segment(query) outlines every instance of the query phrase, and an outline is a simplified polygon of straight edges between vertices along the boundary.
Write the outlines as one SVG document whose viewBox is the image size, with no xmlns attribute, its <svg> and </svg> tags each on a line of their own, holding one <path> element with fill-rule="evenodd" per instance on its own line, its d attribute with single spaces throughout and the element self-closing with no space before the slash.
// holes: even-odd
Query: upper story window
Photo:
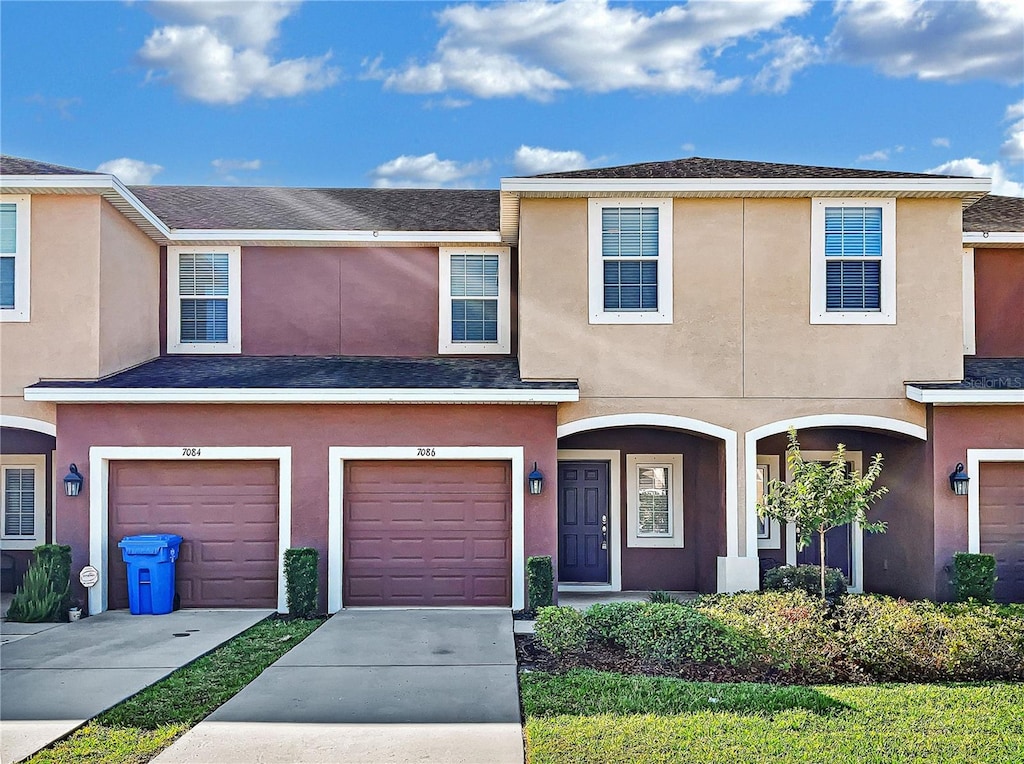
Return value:
<svg viewBox="0 0 1024 764">
<path fill-rule="evenodd" d="M 511 353 L 510 310 L 510 250 L 502 247 L 469 247 L 465 248 L 439 248 L 440 295 L 439 310 L 439 352 L 445 354 Z"/>
<path fill-rule="evenodd" d="M 10 454 L 0 457 L 0 492 L 3 506 L 2 523 L 2 546 L 6 549 L 31 549 L 45 541 L 45 516 L 46 498 L 45 475 L 45 455 Z"/>
<path fill-rule="evenodd" d="M 168 353 L 237 353 L 241 352 L 240 305 L 240 247 L 196 248 L 168 247 Z"/>
<path fill-rule="evenodd" d="M 628 454 L 627 459 L 627 545 L 631 547 L 683 547 L 683 520 L 682 455 L 670 454 Z"/>
<path fill-rule="evenodd" d="M 811 324 L 896 324 L 895 287 L 895 199 L 856 198 L 852 199 L 815 199 L 812 203 L 812 245 Z"/>
<path fill-rule="evenodd" d="M 588 209 L 589 239 L 589 309 L 590 323 L 663 324 L 672 322 L 672 199 L 590 199 Z"/>
<path fill-rule="evenodd" d="M 0 321 L 19 322 L 29 322 L 30 309 L 30 196 L 0 196 Z"/>
</svg>

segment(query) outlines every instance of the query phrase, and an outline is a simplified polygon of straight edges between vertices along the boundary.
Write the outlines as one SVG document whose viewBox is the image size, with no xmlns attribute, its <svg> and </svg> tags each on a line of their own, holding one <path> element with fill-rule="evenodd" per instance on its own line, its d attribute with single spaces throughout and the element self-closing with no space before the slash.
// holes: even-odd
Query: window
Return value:
<svg viewBox="0 0 1024 764">
<path fill-rule="evenodd" d="M 642 324 L 646 323 L 663 324 L 672 323 L 672 199 L 590 199 L 589 204 L 589 305 L 590 323 Z"/>
<path fill-rule="evenodd" d="M 169 247 L 168 252 L 168 353 L 237 353 L 241 352 L 240 309 L 240 247 L 227 247 L 204 249 Z"/>
<path fill-rule="evenodd" d="M 627 516 L 628 536 L 627 545 L 633 547 L 683 547 L 682 455 L 675 455 L 627 454 Z"/>
<path fill-rule="evenodd" d="M 439 308 L 439 353 L 450 354 L 511 353 L 510 330 L 510 252 L 508 248 L 474 248 L 439 248 L 440 297 Z"/>
<path fill-rule="evenodd" d="M 4 549 L 31 549 L 45 541 L 45 515 L 46 499 L 45 476 L 45 455 L 22 455 L 4 455 L 0 468 L 0 490 L 3 508 L 2 521 L 2 545 Z"/>
<path fill-rule="evenodd" d="M 0 321 L 17 322 L 29 322 L 30 284 L 30 196 L 0 196 Z"/>
<path fill-rule="evenodd" d="M 895 254 L 895 200 L 866 198 L 846 199 L 813 199 L 812 210 L 811 324 L 896 324 Z"/>
<path fill-rule="evenodd" d="M 757 489 L 758 498 L 764 496 L 767 492 L 768 485 L 771 480 L 780 478 L 780 457 L 776 455 L 766 456 L 758 455 L 756 471 Z M 758 517 L 757 522 L 758 549 L 781 549 L 781 527 L 779 521 L 770 519 Z"/>
</svg>

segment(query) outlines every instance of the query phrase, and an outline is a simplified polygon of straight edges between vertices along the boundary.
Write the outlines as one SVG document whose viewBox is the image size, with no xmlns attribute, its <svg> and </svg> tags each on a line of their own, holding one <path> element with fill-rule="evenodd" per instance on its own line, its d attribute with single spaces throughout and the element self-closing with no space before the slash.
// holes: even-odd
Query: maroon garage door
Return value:
<svg viewBox="0 0 1024 764">
<path fill-rule="evenodd" d="M 176 568 L 176 587 L 183 607 L 277 607 L 278 550 L 278 469 L 277 462 L 113 461 L 110 468 L 109 559 L 110 608 L 127 608 L 126 570 L 117 544 L 124 536 L 154 533 L 176 533 L 184 538 Z"/>
<path fill-rule="evenodd" d="M 994 593 L 998 602 L 1024 602 L 1024 462 L 981 463 L 979 476 L 980 552 L 995 555 L 997 580 Z"/>
<path fill-rule="evenodd" d="M 410 462 L 346 462 L 344 481 L 344 605 L 476 605 L 507 606 L 511 604 L 511 511 L 510 470 L 508 463 L 466 461 Z"/>
</svg>

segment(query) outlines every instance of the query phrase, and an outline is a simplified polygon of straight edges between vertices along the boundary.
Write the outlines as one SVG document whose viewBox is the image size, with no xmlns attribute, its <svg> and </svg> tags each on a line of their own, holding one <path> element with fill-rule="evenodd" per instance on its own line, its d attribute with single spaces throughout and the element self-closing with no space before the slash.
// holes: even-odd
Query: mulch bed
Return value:
<svg viewBox="0 0 1024 764">
<path fill-rule="evenodd" d="M 584 668 L 618 673 L 673 677 L 691 681 L 718 682 L 753 682 L 779 684 L 811 684 L 808 680 L 800 676 L 798 672 L 783 672 L 773 669 L 761 670 L 745 668 L 741 669 L 711 664 L 688 662 L 669 664 L 647 661 L 611 647 L 598 645 L 591 647 L 581 654 L 559 658 L 548 652 L 532 634 L 517 634 L 514 639 L 520 671 L 541 671 L 549 673 L 562 673 L 575 668 Z"/>
</svg>

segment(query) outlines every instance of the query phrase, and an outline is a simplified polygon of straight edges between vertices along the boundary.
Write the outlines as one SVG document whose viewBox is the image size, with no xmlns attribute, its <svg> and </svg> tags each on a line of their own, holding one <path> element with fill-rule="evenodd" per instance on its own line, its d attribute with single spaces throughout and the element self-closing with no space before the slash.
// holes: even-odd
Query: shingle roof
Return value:
<svg viewBox="0 0 1024 764">
<path fill-rule="evenodd" d="M 32 387 L 76 389 L 150 389 L 364 389 L 577 390 L 576 382 L 529 382 L 521 379 L 517 358 L 432 357 L 422 358 L 329 356 L 165 356 L 98 380 L 45 380 Z"/>
<path fill-rule="evenodd" d="M 918 388 L 936 390 L 1024 390 L 1024 358 L 1006 358 L 988 359 L 966 357 L 964 363 L 965 367 L 964 380 L 960 382 L 939 383 L 933 382 L 908 383 Z"/>
<path fill-rule="evenodd" d="M 989 195 L 982 198 L 963 211 L 963 230 L 973 232 L 1015 232 L 1024 231 L 1024 198 L 993 195 Z"/>
<path fill-rule="evenodd" d="M 131 191 L 172 229 L 244 229 L 414 231 L 498 231 L 499 192 L 495 190 L 421 189 L 390 189 L 358 188 L 350 189 L 251 187 L 169 186 L 133 186 Z"/>
<path fill-rule="evenodd" d="M 831 179 L 854 178 L 919 178 L 958 177 L 941 175 L 844 168 L 838 168 L 697 157 L 681 159 L 535 175 L 529 177 L 544 178 L 614 179 L 675 178 L 704 178 L 708 179 L 767 178 L 802 179 L 812 178 Z"/>
<path fill-rule="evenodd" d="M 0 155 L 0 175 L 93 175 L 97 172 L 47 163 L 34 160 L 6 155 Z"/>
</svg>

